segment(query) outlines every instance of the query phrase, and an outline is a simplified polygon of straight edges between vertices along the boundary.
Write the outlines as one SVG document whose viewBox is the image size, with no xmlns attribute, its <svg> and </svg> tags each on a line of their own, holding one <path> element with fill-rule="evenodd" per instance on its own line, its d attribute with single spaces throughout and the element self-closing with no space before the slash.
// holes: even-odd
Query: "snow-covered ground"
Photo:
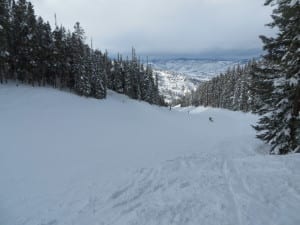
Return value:
<svg viewBox="0 0 300 225">
<path fill-rule="evenodd" d="M 154 73 L 157 74 L 158 78 L 158 83 L 160 95 L 164 97 L 165 102 L 168 104 L 172 103 L 176 100 L 180 99 L 181 98 L 187 94 L 190 94 L 191 92 L 196 90 L 198 86 L 202 81 L 200 78 L 193 78 L 189 77 L 184 74 L 182 74 L 174 72 L 159 70 L 155 70 Z"/>
<path fill-rule="evenodd" d="M 0 225 L 128 225 L 169 225 L 174 224 L 189 225 L 296 225 L 300 224 L 300 155 L 272 156 L 266 154 L 268 147 L 255 139 L 255 134 L 250 125 L 257 119 L 254 115 L 217 109 L 204 108 L 166 109 L 131 100 L 126 97 L 110 92 L 106 100 L 89 99 L 49 88 L 34 88 L 26 86 L 0 85 Z M 213 117 L 214 122 L 209 121 L 208 117 Z"/>
</svg>

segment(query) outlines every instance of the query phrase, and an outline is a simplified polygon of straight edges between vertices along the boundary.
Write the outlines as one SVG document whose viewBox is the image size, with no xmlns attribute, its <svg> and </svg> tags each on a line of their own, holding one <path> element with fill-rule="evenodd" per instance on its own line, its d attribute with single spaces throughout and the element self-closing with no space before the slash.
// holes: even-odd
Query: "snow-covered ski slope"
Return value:
<svg viewBox="0 0 300 225">
<path fill-rule="evenodd" d="M 264 154 L 268 147 L 255 139 L 255 134 L 250 126 L 257 118 L 250 114 L 207 108 L 166 109 L 131 100 L 126 97 L 110 92 L 106 100 L 89 99 L 49 88 L 34 88 L 26 86 L 0 85 L 0 225 L 172 225 L 300 225 L 300 155 L 272 156 Z M 213 118 L 215 122 L 209 122 L 209 117 Z"/>
</svg>

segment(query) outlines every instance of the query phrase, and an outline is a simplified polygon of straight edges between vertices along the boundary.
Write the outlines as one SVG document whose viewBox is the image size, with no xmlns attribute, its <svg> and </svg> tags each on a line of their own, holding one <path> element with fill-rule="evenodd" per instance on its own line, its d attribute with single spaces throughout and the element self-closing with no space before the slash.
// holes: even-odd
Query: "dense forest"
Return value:
<svg viewBox="0 0 300 225">
<path fill-rule="evenodd" d="M 244 66 L 239 66 L 230 69 L 224 74 L 218 76 L 209 81 L 203 83 L 190 95 L 184 97 L 180 103 L 183 105 L 199 105 L 224 108 L 234 110 L 257 113 L 260 117 L 258 123 L 253 126 L 257 132 L 257 137 L 270 144 L 272 154 L 286 154 L 292 152 L 300 152 L 300 25 L 300 6 L 299 1 L 283 0 L 279 1 L 271 0 L 266 0 L 265 5 L 272 5 L 274 8 L 272 16 L 273 20 L 268 26 L 277 29 L 279 33 L 274 37 L 270 37 L 261 36 L 265 52 L 261 59 L 257 61 L 253 60 Z"/>
<path fill-rule="evenodd" d="M 115 59 L 108 58 L 108 52 L 102 52 L 94 49 L 86 43 L 85 33 L 79 22 L 76 23 L 72 32 L 63 27 L 56 24 L 54 29 L 40 17 L 36 17 L 33 5 L 25 0 L 0 0 L 0 83 L 5 83 L 9 80 L 13 80 L 17 83 L 25 83 L 34 86 L 50 86 L 61 89 L 67 89 L 82 96 L 93 97 L 100 99 L 105 98 L 107 89 L 125 94 L 134 99 L 143 100 L 153 104 L 164 105 L 164 99 L 159 95 L 158 81 L 150 65 L 141 63 L 133 48 L 131 59 L 125 59 L 120 55 Z M 251 61 L 246 65 L 230 68 L 224 73 L 207 82 L 203 82 L 191 95 L 184 96 L 179 102 L 183 105 L 201 105 L 257 113 L 260 117 L 258 123 L 253 126 L 257 131 L 257 137 L 272 145 L 271 154 L 284 154 L 300 151 L 300 25 L 300 6 L 299 1 L 289 0 L 266 0 L 265 5 L 274 7 L 272 17 L 273 21 L 267 25 L 279 31 L 274 37 L 260 36 L 263 43 L 264 54 L 260 59 Z"/>
<path fill-rule="evenodd" d="M 245 65 L 239 65 L 232 68 L 228 68 L 226 72 L 219 75 L 215 77 L 208 81 L 201 83 L 196 90 L 189 95 L 185 96 L 181 99 L 179 103 L 184 106 L 190 105 L 199 106 L 206 106 L 224 108 L 232 110 L 237 110 L 245 112 L 251 111 L 255 106 L 254 90 L 251 89 L 253 80 L 252 77 L 253 67 L 257 65 L 257 61 L 253 60 Z"/>
<path fill-rule="evenodd" d="M 142 64 L 136 55 L 134 48 L 131 59 L 123 59 L 120 55 L 115 59 L 109 59 L 107 52 L 102 52 L 93 48 L 85 43 L 86 40 L 85 33 L 79 22 L 76 23 L 72 32 L 63 27 L 56 24 L 53 31 L 48 21 L 46 23 L 42 18 L 35 15 L 34 8 L 30 1 L 22 0 L 0 0 L 0 83 L 5 83 L 9 80 L 14 80 L 18 83 L 25 83 L 34 86 L 44 86 L 49 85 L 61 89 L 67 89 L 79 95 L 101 99 L 106 97 L 106 90 L 109 89 L 125 94 L 134 99 L 143 100 L 153 104 L 164 105 L 163 99 L 159 94 L 158 87 L 158 83 L 153 73 L 151 66 Z"/>
</svg>

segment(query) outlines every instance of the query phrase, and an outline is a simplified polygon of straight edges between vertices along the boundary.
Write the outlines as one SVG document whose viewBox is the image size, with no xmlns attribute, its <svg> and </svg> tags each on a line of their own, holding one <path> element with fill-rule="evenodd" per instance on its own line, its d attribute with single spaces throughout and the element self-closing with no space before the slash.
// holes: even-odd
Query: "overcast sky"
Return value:
<svg viewBox="0 0 300 225">
<path fill-rule="evenodd" d="M 93 38 L 95 47 L 102 49 L 107 49 L 112 52 L 118 51 L 123 52 L 130 51 L 131 46 L 135 46 L 139 53 L 158 54 L 162 53 L 169 54 L 200 54 L 204 52 L 231 50 L 261 49 L 261 43 L 258 37 L 261 34 L 269 35 L 273 33 L 263 25 L 271 21 L 270 15 L 272 10 L 268 7 L 263 6 L 264 0 L 32 0 L 37 14 L 54 24 L 54 14 L 57 14 L 58 23 L 63 25 L 67 28 L 72 29 L 76 21 L 80 22 L 85 30 L 88 38 Z"/>
</svg>

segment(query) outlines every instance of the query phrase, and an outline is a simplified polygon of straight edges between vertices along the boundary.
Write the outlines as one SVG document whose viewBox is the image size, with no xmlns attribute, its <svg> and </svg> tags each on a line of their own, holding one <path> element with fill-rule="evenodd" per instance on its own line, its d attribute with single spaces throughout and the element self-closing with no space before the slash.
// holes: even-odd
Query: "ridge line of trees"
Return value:
<svg viewBox="0 0 300 225">
<path fill-rule="evenodd" d="M 257 65 L 257 61 L 253 59 L 245 65 L 238 65 L 231 68 L 228 68 L 226 72 L 219 75 L 215 77 L 208 81 L 202 82 L 195 91 L 193 91 L 190 95 L 184 96 L 185 97 L 179 101 L 182 106 L 192 105 L 197 106 L 206 106 L 229 109 L 230 110 L 248 112 L 252 110 L 255 106 L 255 100 L 253 97 L 254 93 L 251 87 L 252 85 L 252 74 L 253 67 Z"/>
<path fill-rule="evenodd" d="M 265 53 L 259 62 L 252 61 L 243 67 L 239 66 L 229 70 L 225 73 L 207 82 L 202 83 L 192 95 L 186 96 L 181 101 L 183 105 L 191 104 L 196 106 L 200 105 L 225 108 L 232 110 L 237 110 L 256 113 L 260 116 L 259 121 L 252 127 L 258 132 L 256 137 L 271 145 L 270 154 L 283 154 L 300 152 L 300 0 L 265 0 L 265 6 L 273 5 L 274 9 L 272 15 L 273 22 L 267 25 L 278 29 L 278 33 L 273 37 L 260 36 L 264 46 Z"/>
<path fill-rule="evenodd" d="M 72 32 L 61 26 L 56 25 L 53 31 L 48 21 L 46 23 L 42 18 L 35 15 L 34 8 L 30 1 L 24 0 L 0 0 L 0 84 L 7 83 L 8 80 L 14 80 L 18 83 L 25 83 L 34 86 L 42 86 L 49 85 L 55 88 L 63 89 L 67 89 L 79 95 L 101 99 L 106 98 L 107 88 L 126 95 L 132 98 L 145 101 L 153 104 L 164 105 L 164 100 L 159 94 L 157 78 L 154 77 L 153 71 L 150 65 L 144 66 L 137 57 L 134 48 L 132 51 L 132 59 L 124 59 L 120 56 L 115 59 L 110 59 L 107 52 L 102 53 L 101 51 L 92 48 L 85 43 L 85 33 L 79 22 L 76 23 Z"/>
</svg>

